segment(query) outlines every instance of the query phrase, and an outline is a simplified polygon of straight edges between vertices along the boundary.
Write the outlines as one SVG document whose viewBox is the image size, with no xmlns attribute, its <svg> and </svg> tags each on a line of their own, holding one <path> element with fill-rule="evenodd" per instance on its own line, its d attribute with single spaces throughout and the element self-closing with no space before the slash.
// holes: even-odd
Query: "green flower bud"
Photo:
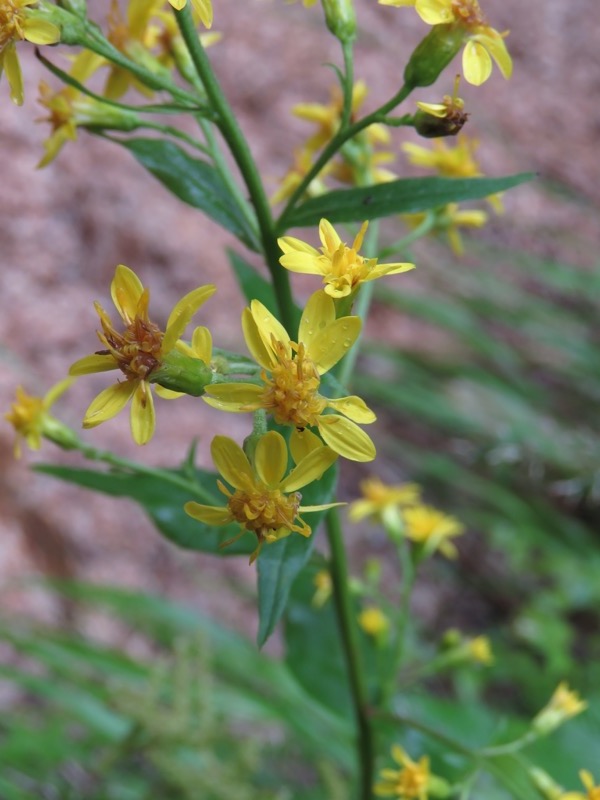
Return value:
<svg viewBox="0 0 600 800">
<path fill-rule="evenodd" d="M 420 43 L 413 52 L 406 66 L 404 73 L 405 84 L 411 89 L 428 86 L 433 84 L 459 51 L 464 41 L 465 33 L 463 28 L 450 24 L 434 25 L 430 32 Z"/>
<path fill-rule="evenodd" d="M 76 449 L 80 446 L 81 441 L 76 432 L 65 424 L 48 414 L 44 416 L 41 428 L 42 436 L 46 439 L 53 442 L 64 450 L 69 450 Z"/>
<path fill-rule="evenodd" d="M 353 4 L 353 0 L 322 0 L 322 4 L 328 29 L 335 36 L 343 43 L 348 43 L 354 40 L 356 35 L 356 18 Z"/>
<path fill-rule="evenodd" d="M 170 390 L 187 394 L 196 397 L 204 394 L 205 388 L 212 380 L 212 369 L 201 360 L 187 356 L 176 350 L 171 350 L 163 359 L 160 365 L 151 372 L 148 379 L 150 383 L 156 383 Z"/>
</svg>

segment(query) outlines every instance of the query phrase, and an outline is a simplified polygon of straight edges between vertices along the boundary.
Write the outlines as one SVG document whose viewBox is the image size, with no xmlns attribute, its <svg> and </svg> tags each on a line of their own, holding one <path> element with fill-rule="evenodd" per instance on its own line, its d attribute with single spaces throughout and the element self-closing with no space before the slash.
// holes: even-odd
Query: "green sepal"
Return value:
<svg viewBox="0 0 600 800">
<path fill-rule="evenodd" d="M 159 367 L 152 371 L 148 379 L 150 383 L 155 383 L 173 391 L 180 392 L 196 397 L 203 395 L 206 387 L 212 380 L 212 369 L 201 360 L 185 355 L 174 349 L 164 357 Z"/>
</svg>

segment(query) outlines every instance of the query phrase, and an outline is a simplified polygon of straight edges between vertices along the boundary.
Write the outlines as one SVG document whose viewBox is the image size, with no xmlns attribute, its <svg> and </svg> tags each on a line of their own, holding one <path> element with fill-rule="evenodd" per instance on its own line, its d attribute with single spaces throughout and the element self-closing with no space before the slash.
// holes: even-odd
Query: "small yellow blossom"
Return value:
<svg viewBox="0 0 600 800">
<path fill-rule="evenodd" d="M 333 227 L 327 220 L 322 219 L 319 226 L 319 234 L 322 245 L 320 252 L 316 249 L 302 241 L 293 237 L 282 237 L 277 241 L 284 254 L 280 259 L 282 266 L 293 272 L 318 275 L 322 276 L 325 292 L 333 298 L 347 297 L 358 288 L 361 283 L 377 279 L 383 276 L 405 272 L 414 268 L 414 263 L 400 263 L 378 264 L 376 258 L 366 258 L 358 254 L 369 222 L 363 224 L 351 247 L 344 244 Z"/>
<path fill-rule="evenodd" d="M 491 646 L 488 638 L 484 636 L 478 636 L 471 639 L 466 642 L 466 649 L 469 656 L 474 662 L 487 666 L 493 664 L 494 660 Z"/>
<path fill-rule="evenodd" d="M 380 781 L 375 784 L 374 791 L 377 796 L 388 797 L 393 797 L 397 800 L 428 800 L 428 789 L 430 782 L 429 758 L 423 755 L 417 763 L 411 759 L 402 747 L 394 745 L 391 751 L 394 761 L 399 765 L 400 769 L 383 769 L 380 773 Z"/>
<path fill-rule="evenodd" d="M 475 209 L 461 209 L 457 203 L 450 203 L 431 212 L 421 212 L 411 214 L 405 214 L 401 217 L 413 228 L 420 226 L 430 213 L 435 214 L 431 231 L 435 233 L 445 233 L 452 252 L 456 255 L 461 257 L 464 253 L 464 246 L 460 228 L 481 228 L 487 223 L 489 216 L 486 211 Z"/>
<path fill-rule="evenodd" d="M 306 537 L 311 535 L 311 528 L 299 515 L 327 509 L 341 504 L 335 503 L 313 506 L 300 506 L 301 496 L 297 490 L 319 479 L 338 456 L 313 436 L 306 452 L 299 453 L 292 446 L 291 453 L 296 465 L 286 477 L 288 450 L 284 438 L 278 432 L 270 431 L 261 437 L 257 443 L 252 464 L 240 446 L 227 436 L 216 436 L 210 445 L 213 460 L 222 477 L 234 488 L 233 492 L 219 480 L 216 485 L 227 498 L 227 505 L 220 507 L 188 502 L 184 507 L 187 514 L 208 525 L 224 525 L 235 521 L 243 527 L 239 535 L 221 544 L 223 548 L 250 531 L 257 537 L 258 545 L 250 559 L 251 564 L 259 554 L 263 544 L 278 541 L 294 532 Z"/>
<path fill-rule="evenodd" d="M 568 720 L 587 709 L 588 703 L 579 697 L 578 693 L 570 689 L 567 682 L 563 681 L 558 686 L 549 701 L 534 718 L 532 722 L 533 729 L 543 735 L 547 735 Z"/>
<path fill-rule="evenodd" d="M 272 414 L 278 424 L 294 426 L 290 442 L 297 448 L 302 447 L 310 428 L 316 428 L 325 442 L 338 454 L 355 461 L 371 461 L 375 456 L 375 448 L 370 438 L 358 425 L 372 423 L 377 418 L 360 397 L 354 396 L 330 399 L 319 393 L 321 376 L 332 368 L 349 350 L 358 338 L 361 328 L 361 320 L 353 315 L 336 319 L 334 301 L 325 292 L 316 292 L 309 300 L 301 318 L 297 342 L 292 341 L 282 325 L 257 299 L 243 312 L 242 323 L 247 346 L 262 370 L 261 385 L 249 382 L 242 383 L 224 382 L 208 386 L 204 398 L 209 405 L 227 411 L 242 413 L 263 409 Z"/>
<path fill-rule="evenodd" d="M 459 134 L 455 144 L 449 145 L 445 139 L 437 139 L 433 140 L 431 149 L 412 143 L 405 143 L 400 147 L 407 155 L 409 162 L 417 166 L 435 170 L 441 177 L 460 178 L 482 177 L 483 173 L 476 158 L 475 153 L 480 143 L 464 134 Z M 487 199 L 497 213 L 501 213 L 503 209 L 500 194 L 489 195 Z"/>
<path fill-rule="evenodd" d="M 600 800 L 600 785 L 596 785 L 593 775 L 588 770 L 581 770 L 579 774 L 581 781 L 585 788 L 586 792 L 585 794 L 578 792 L 568 792 L 564 794 L 561 794 L 558 800 Z"/>
<path fill-rule="evenodd" d="M 0 0 L 0 77 L 2 72 L 6 72 L 10 90 L 11 98 L 15 104 L 22 105 L 24 99 L 22 75 L 15 45 L 16 42 L 26 40 L 37 45 L 43 45 L 54 44 L 60 41 L 60 31 L 57 26 L 41 17 L 30 7 L 36 5 L 36 0 Z"/>
<path fill-rule="evenodd" d="M 333 585 L 331 575 L 328 570 L 319 570 L 315 575 L 313 579 L 313 583 L 316 589 L 315 593 L 312 599 L 312 605 L 317 608 L 322 608 L 331 596 Z"/>
<path fill-rule="evenodd" d="M 144 288 L 136 274 L 126 266 L 118 265 L 111 286 L 111 296 L 125 326 L 122 334 L 116 330 L 104 309 L 96 302 L 95 307 L 100 319 L 102 331 L 98 331 L 98 337 L 105 348 L 76 362 L 70 369 L 71 376 L 120 369 L 126 379 L 104 390 L 93 400 L 84 417 L 83 428 L 92 428 L 114 417 L 131 400 L 131 429 L 136 444 L 145 444 L 152 438 L 155 427 L 154 406 L 149 377 L 168 353 L 181 347 L 179 338 L 195 312 L 216 291 L 213 285 L 202 286 L 185 295 L 176 305 L 170 315 L 164 332 L 148 318 L 149 290 Z"/>
<path fill-rule="evenodd" d="M 389 629 L 389 619 L 380 609 L 374 606 L 370 606 L 363 609 L 358 616 L 359 625 L 366 634 L 376 639 L 380 640 L 385 637 Z"/>
<path fill-rule="evenodd" d="M 283 178 L 279 187 L 270 199 L 271 204 L 275 205 L 277 203 L 287 199 L 293 194 L 309 172 L 313 162 L 313 152 L 305 147 L 297 148 L 294 152 L 294 162 L 292 166 Z M 305 195 L 308 197 L 314 197 L 325 193 L 327 188 L 323 181 L 332 170 L 333 166 L 331 162 L 320 171 L 319 175 L 310 182 L 306 189 Z"/>
<path fill-rule="evenodd" d="M 458 96 L 458 88 L 461 75 L 457 75 L 455 79 L 453 95 L 444 95 L 441 103 L 429 103 L 417 100 L 416 104 L 421 114 L 417 113 L 415 117 L 415 128 L 420 135 L 430 138 L 455 135 L 462 129 L 469 116 L 464 110 L 464 100 Z M 434 120 L 443 120 L 443 123 L 439 123 Z"/>
<path fill-rule="evenodd" d="M 213 10 L 211 0 L 190 0 L 193 10 L 195 11 L 203 25 L 207 28 L 211 28 L 213 20 Z M 185 7 L 187 0 L 167 0 L 173 8 L 177 10 L 181 10 Z"/>
<path fill-rule="evenodd" d="M 473 85 L 481 85 L 491 76 L 493 59 L 504 78 L 510 78 L 512 71 L 512 61 L 504 42 L 507 32 L 501 33 L 488 25 L 477 0 L 378 0 L 383 5 L 414 7 L 423 21 L 430 25 L 447 25 L 464 30 L 465 46 L 462 59 L 463 72 L 466 80 Z"/>
<path fill-rule="evenodd" d="M 415 483 L 402 483 L 395 486 L 389 486 L 378 478 L 368 478 L 360 483 L 360 490 L 363 497 L 351 504 L 348 513 L 348 518 L 353 522 L 358 522 L 366 517 L 373 517 L 384 525 L 390 510 L 398 511 L 398 509 L 418 504 L 421 499 L 421 488 Z"/>
<path fill-rule="evenodd" d="M 421 505 L 405 509 L 403 513 L 405 527 L 405 535 L 423 548 L 423 554 L 427 556 L 432 554 L 439 549 L 442 554 L 449 558 L 457 557 L 457 549 L 450 539 L 463 533 L 463 526 L 455 518 L 429 506 Z"/>
<path fill-rule="evenodd" d="M 64 426 L 49 413 L 49 409 L 58 399 L 73 384 L 74 378 L 67 378 L 54 385 L 43 398 L 27 394 L 21 386 L 17 387 L 15 400 L 9 412 L 5 413 L 4 417 L 13 427 L 16 433 L 14 448 L 14 454 L 16 458 L 21 458 L 21 444 L 23 439 L 31 450 L 40 450 L 42 438 L 47 437 L 60 443 L 57 439 L 56 434 L 68 429 Z"/>
</svg>

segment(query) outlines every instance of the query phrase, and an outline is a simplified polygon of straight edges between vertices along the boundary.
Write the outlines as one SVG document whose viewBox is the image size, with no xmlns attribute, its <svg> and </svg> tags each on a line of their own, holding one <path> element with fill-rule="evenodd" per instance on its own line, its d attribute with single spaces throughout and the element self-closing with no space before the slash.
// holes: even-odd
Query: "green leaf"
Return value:
<svg viewBox="0 0 600 800">
<path fill-rule="evenodd" d="M 191 206 L 201 210 L 223 227 L 231 232 L 251 249 L 259 252 L 260 248 L 255 231 L 241 210 L 237 199 L 214 167 L 204 160 L 192 158 L 180 147 L 172 142 L 159 139 L 137 138 L 118 142 L 133 153 L 136 159 L 168 189 L 181 200 Z"/>
<path fill-rule="evenodd" d="M 278 315 L 279 311 L 274 289 L 270 282 L 259 274 L 257 270 L 234 251 L 228 250 L 229 259 L 240 288 L 245 298 L 249 303 L 255 298 L 265 305 L 270 312 L 276 316 Z"/>
<path fill-rule="evenodd" d="M 223 555 L 251 554 L 255 546 L 255 538 L 247 535 L 223 550 L 219 549 L 220 544 L 240 531 L 237 526 L 211 527 L 193 519 L 185 513 L 183 506 L 186 502 L 199 498 L 194 492 L 194 484 L 190 484 L 190 490 L 172 484 L 158 476 L 120 472 L 105 472 L 87 469 L 78 469 L 48 465 L 39 465 L 36 470 L 68 482 L 112 496 L 131 498 L 140 504 L 160 532 L 173 543 L 181 548 Z M 196 470 L 198 487 L 209 487 L 208 492 L 216 486 L 217 474 L 202 470 Z M 207 492 L 203 491 L 202 503 L 223 505 L 217 497 L 207 497 Z M 176 470 L 163 470 L 164 474 L 183 477 L 182 473 Z"/>
<path fill-rule="evenodd" d="M 293 581 L 307 561 L 313 549 L 316 536 L 316 530 L 325 512 L 318 512 L 302 515 L 312 529 L 312 535 L 307 539 L 294 533 L 285 539 L 264 546 L 258 560 L 259 628 L 257 638 L 258 645 L 262 646 L 270 636 L 285 609 Z M 326 472 L 321 479 L 306 487 L 302 493 L 302 504 L 309 506 L 327 503 L 331 501 L 337 481 L 337 465 L 333 464 Z"/>
<path fill-rule="evenodd" d="M 431 177 L 401 179 L 367 187 L 331 191 L 324 195 L 310 199 L 279 220 L 278 229 L 281 235 L 289 228 L 317 226 L 322 217 L 331 222 L 360 222 L 401 213 L 413 213 L 439 207 L 451 202 L 458 202 L 482 198 L 509 189 L 534 178 L 535 173 L 521 173 L 516 175 L 499 178 L 480 178 L 458 179 Z"/>
</svg>

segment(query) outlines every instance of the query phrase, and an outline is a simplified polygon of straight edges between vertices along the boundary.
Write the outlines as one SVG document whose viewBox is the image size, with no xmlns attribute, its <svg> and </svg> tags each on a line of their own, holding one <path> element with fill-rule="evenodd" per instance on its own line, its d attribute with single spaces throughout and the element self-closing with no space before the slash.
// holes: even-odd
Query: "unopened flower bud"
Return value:
<svg viewBox="0 0 600 800">
<path fill-rule="evenodd" d="M 356 18 L 353 4 L 353 0 L 322 0 L 322 4 L 328 29 L 335 36 L 343 43 L 347 43 L 353 41 L 356 35 Z"/>
<path fill-rule="evenodd" d="M 588 704 L 580 698 L 578 694 L 570 689 L 567 683 L 563 681 L 559 685 L 546 705 L 534 718 L 532 724 L 532 728 L 538 735 L 548 735 L 571 718 L 586 710 Z"/>
<path fill-rule="evenodd" d="M 534 767 L 529 770 L 529 776 L 536 788 L 543 796 L 547 800 L 560 800 L 564 793 L 562 787 L 555 782 L 545 771 L 537 767 Z"/>
<path fill-rule="evenodd" d="M 205 388 L 212 381 L 212 371 L 209 365 L 205 364 L 202 360 L 185 355 L 176 350 L 172 350 L 164 356 L 160 365 L 151 372 L 148 379 L 150 383 L 156 383 L 170 390 L 197 397 L 204 394 Z"/>
<path fill-rule="evenodd" d="M 459 51 L 465 38 L 465 31 L 459 27 L 451 24 L 440 24 L 433 27 L 430 32 L 420 43 L 413 52 L 405 68 L 404 75 L 404 81 L 408 88 L 424 87 L 433 84 Z"/>
</svg>

